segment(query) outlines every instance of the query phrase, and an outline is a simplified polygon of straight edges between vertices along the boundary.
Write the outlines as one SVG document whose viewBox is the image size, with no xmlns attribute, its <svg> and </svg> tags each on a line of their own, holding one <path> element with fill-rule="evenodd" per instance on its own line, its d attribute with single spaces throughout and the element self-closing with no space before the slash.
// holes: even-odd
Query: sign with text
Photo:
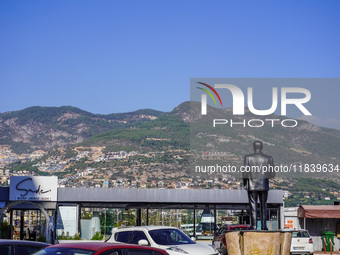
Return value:
<svg viewBox="0 0 340 255">
<path fill-rule="evenodd" d="M 10 179 L 10 201 L 18 201 L 22 200 L 27 201 L 57 201 L 57 187 L 58 181 L 56 176 L 44 177 L 46 176 L 12 176 Z"/>
<path fill-rule="evenodd" d="M 223 180 L 227 182 L 232 182 L 245 174 L 254 173 L 266 174 L 269 172 L 274 173 L 279 177 L 285 178 L 292 175 L 296 178 L 333 178 L 340 174 L 340 129 L 339 104 L 340 78 L 191 78 L 190 83 L 190 116 L 186 116 L 186 121 L 190 123 L 190 170 L 193 176 L 199 178 L 203 175 L 210 175 L 212 180 Z M 271 165 L 261 164 L 250 167 L 245 164 L 245 156 L 256 152 L 253 146 L 255 141 L 261 141 L 263 145 L 263 153 L 273 157 L 275 164 Z"/>
</svg>

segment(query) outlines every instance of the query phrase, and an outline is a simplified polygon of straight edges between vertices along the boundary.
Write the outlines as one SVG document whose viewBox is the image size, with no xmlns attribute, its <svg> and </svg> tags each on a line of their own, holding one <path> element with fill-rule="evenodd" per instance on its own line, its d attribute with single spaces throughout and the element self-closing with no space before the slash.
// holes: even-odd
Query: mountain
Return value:
<svg viewBox="0 0 340 255">
<path fill-rule="evenodd" d="M 138 122 L 128 128 L 114 130 L 98 134 L 81 143 L 81 145 L 88 146 L 92 145 L 101 146 L 107 146 L 118 149 L 121 144 L 132 150 L 156 150 L 179 149 L 197 151 L 198 153 L 209 152 L 227 153 L 229 157 L 224 156 L 221 160 L 229 160 L 233 163 L 238 165 L 242 164 L 243 155 L 251 153 L 252 149 L 252 142 L 256 139 L 262 140 L 265 146 L 264 150 L 276 158 L 278 164 L 289 164 L 312 163 L 317 164 L 340 163 L 340 131 L 331 129 L 318 127 L 305 121 L 298 120 L 298 125 L 294 128 L 290 128 L 284 127 L 280 124 L 285 118 L 273 115 L 264 117 L 267 119 L 277 119 L 274 129 L 269 122 L 261 128 L 247 127 L 240 125 L 236 125 L 232 128 L 227 125 L 220 125 L 215 128 L 212 127 L 212 119 L 204 119 L 197 113 L 199 110 L 198 106 L 193 103 L 186 102 L 178 106 L 171 112 L 164 114 L 157 119 L 147 122 Z M 235 120 L 233 122 L 241 122 L 243 118 L 247 122 L 252 119 L 260 119 L 247 111 L 244 117 L 234 117 L 230 109 L 223 109 L 209 108 L 211 115 L 219 119 Z M 220 157 L 211 157 L 215 162 Z"/>
<path fill-rule="evenodd" d="M 6 144 L 11 145 L 12 150 L 17 153 L 26 153 L 38 149 L 49 150 L 60 147 L 65 147 L 71 144 L 77 144 L 95 135 L 106 131 L 129 127 L 130 124 L 153 120 L 165 113 L 149 109 L 140 110 L 133 112 L 103 115 L 97 114 L 93 114 L 71 106 L 53 107 L 43 107 L 35 106 L 20 111 L 10 112 L 0 114 L 0 144 Z"/>
<path fill-rule="evenodd" d="M 127 182 L 134 180 L 138 183 L 153 187 L 159 182 L 162 187 L 178 187 L 180 181 L 189 179 L 190 187 L 209 188 L 240 188 L 236 181 L 242 176 L 238 173 L 232 179 L 230 173 L 213 175 L 205 173 L 198 177 L 199 174 L 193 172 L 195 165 L 231 165 L 239 167 L 243 164 L 243 156 L 252 152 L 252 144 L 254 140 L 262 140 L 264 144 L 264 153 L 273 156 L 275 166 L 286 165 L 309 167 L 308 173 L 290 173 L 278 174 L 272 184 L 274 188 L 290 191 L 289 199 L 284 202 L 290 206 L 296 206 L 301 203 L 310 204 L 321 204 L 330 203 L 337 198 L 339 187 L 339 171 L 330 172 L 312 173 L 312 164 L 323 169 L 331 164 L 340 166 L 340 131 L 316 126 L 305 121 L 297 120 L 298 124 L 293 128 L 284 127 L 285 117 L 272 115 L 261 118 L 250 113 L 247 108 L 244 116 L 234 116 L 231 109 L 220 109 L 208 107 L 208 116 L 200 115 L 200 104 L 195 102 L 184 102 L 170 112 L 161 112 L 148 109 L 127 113 L 102 115 L 90 113 L 70 106 L 56 107 L 32 107 L 19 111 L 0 114 L 0 144 L 8 144 L 15 153 L 26 153 L 38 149 L 50 151 L 49 155 L 37 161 L 17 161 L 8 166 L 10 171 L 19 173 L 27 170 L 42 175 L 57 174 L 69 186 L 80 185 L 76 175 L 84 183 L 89 183 L 85 177 L 77 175 L 81 172 L 85 173 L 89 167 L 93 170 L 91 182 L 93 187 L 95 179 L 100 186 L 101 181 L 123 179 Z M 125 160 L 102 160 L 109 155 L 115 155 L 121 151 L 134 152 Z M 58 172 L 43 170 L 58 167 L 57 163 L 47 163 L 52 158 L 59 158 L 61 163 L 67 161 L 67 165 L 60 164 L 63 170 Z M 82 150 L 92 152 L 85 157 L 79 157 L 75 162 L 75 158 Z M 213 127 L 213 119 L 220 119 L 222 123 Z M 94 152 L 99 147 L 106 147 L 100 153 Z M 62 152 L 55 148 L 69 148 Z M 263 127 L 259 128 L 250 126 L 262 125 L 263 120 Z M 239 123 L 231 127 L 231 122 Z"/>
<path fill-rule="evenodd" d="M 245 115 L 239 116 L 233 115 L 231 109 L 217 109 L 209 106 L 207 116 L 203 116 L 199 113 L 200 109 L 199 105 L 192 103 L 190 116 L 191 120 L 191 148 L 196 150 L 207 151 L 227 152 L 232 155 L 238 161 L 242 155 L 251 153 L 253 140 L 261 140 L 264 144 L 264 150 L 277 159 L 278 163 L 283 164 L 312 163 L 317 164 L 340 163 L 340 130 L 318 127 L 306 121 L 300 120 L 292 120 L 284 116 L 269 115 L 267 116 L 256 116 L 246 109 Z M 220 123 L 229 122 L 226 124 L 219 124 L 214 127 L 212 125 L 214 119 L 221 119 Z M 233 125 L 230 123 L 237 123 Z M 255 126 L 262 126 L 260 128 Z"/>
<path fill-rule="evenodd" d="M 242 157 L 252 151 L 252 142 L 256 139 L 262 140 L 265 146 L 264 151 L 273 156 L 278 164 L 292 164 L 303 163 L 326 164 L 340 162 L 340 130 L 318 127 L 305 121 L 298 120 L 298 125 L 294 128 L 283 127 L 280 123 L 286 118 L 281 116 L 269 115 L 263 119 L 277 119 L 274 129 L 268 120 L 261 128 L 237 125 L 231 128 L 229 124 L 212 127 L 212 118 L 223 119 L 236 122 L 247 121 L 260 118 L 251 114 L 247 109 L 244 116 L 233 116 L 230 109 L 224 109 L 208 108 L 210 118 L 199 115 L 200 107 L 199 103 L 191 102 L 185 102 L 176 107 L 173 111 L 165 113 L 148 109 L 127 113 L 103 115 L 90 113 L 70 106 L 56 107 L 31 107 L 20 111 L 0 114 L 0 144 L 8 144 L 17 151 L 31 151 L 37 149 L 49 149 L 71 145 L 94 146 L 106 146 L 108 151 L 126 150 L 151 151 L 175 149 L 190 150 L 198 152 L 216 152 L 229 154 L 221 160 L 229 160 L 236 164 L 242 164 Z M 218 157 L 211 157 L 212 160 L 218 160 Z"/>
</svg>

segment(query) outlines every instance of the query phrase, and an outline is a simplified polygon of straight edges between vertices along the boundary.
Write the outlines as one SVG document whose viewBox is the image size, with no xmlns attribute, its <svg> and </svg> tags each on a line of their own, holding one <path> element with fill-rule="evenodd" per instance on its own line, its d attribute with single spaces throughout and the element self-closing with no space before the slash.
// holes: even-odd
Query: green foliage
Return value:
<svg viewBox="0 0 340 255">
<path fill-rule="evenodd" d="M 160 116 L 165 113 L 149 109 L 139 110 L 135 112 L 104 115 L 97 114 L 93 114 L 71 106 L 55 107 L 42 107 L 37 106 L 30 107 L 20 111 L 11 112 L 0 114 L 0 121 L 5 121 L 10 119 L 14 123 L 10 126 L 5 126 L 1 131 L 0 144 L 7 144 L 12 146 L 12 150 L 17 154 L 28 153 L 32 152 L 36 148 L 42 148 L 47 143 L 51 143 L 51 138 L 46 135 L 52 132 L 63 132 L 68 134 L 53 138 L 69 144 L 74 143 L 80 136 L 88 138 L 102 132 L 128 127 L 133 123 L 149 121 L 147 118 L 140 118 L 144 115 Z M 15 126 L 28 126 L 38 134 L 32 136 L 29 143 L 18 142 L 14 142 L 14 135 L 16 131 L 12 131 Z M 79 133 L 79 124 L 84 128 Z M 65 116 L 66 113 L 70 115 Z M 124 124 L 121 120 L 125 122 Z"/>
<path fill-rule="evenodd" d="M 84 214 L 82 214 L 81 219 L 92 219 L 93 216 L 92 213 L 87 212 Z"/>
<path fill-rule="evenodd" d="M 79 233 L 76 233 L 73 238 L 73 240 L 81 240 Z"/>
<path fill-rule="evenodd" d="M 294 180 L 295 184 L 293 186 L 289 186 L 289 191 L 294 195 L 285 200 L 285 205 L 288 207 L 292 207 L 306 204 L 311 205 L 322 205 L 333 204 L 333 201 L 337 199 L 331 192 L 338 191 L 339 187 L 339 183 L 329 180 L 324 179 L 306 178 L 295 178 Z M 329 197 L 331 200 L 325 200 L 325 197 Z M 282 183 L 282 185 L 286 185 L 286 183 Z"/>
<path fill-rule="evenodd" d="M 71 166 L 69 168 L 70 171 L 80 170 L 84 170 L 88 168 L 89 166 L 89 165 L 85 163 L 88 159 L 85 157 L 86 158 L 81 158 L 81 159 L 77 161 Z"/>
<path fill-rule="evenodd" d="M 36 240 L 39 242 L 46 242 L 46 237 L 45 236 L 41 236 Z"/>
<path fill-rule="evenodd" d="M 65 155 L 63 156 L 65 159 L 69 159 L 73 158 L 77 156 L 77 152 L 74 150 L 70 148 L 69 148 L 65 151 Z"/>
<path fill-rule="evenodd" d="M 125 151 L 129 152 L 134 150 L 134 148 L 133 147 L 129 145 L 113 144 L 111 145 L 106 146 L 106 147 L 103 151 L 104 153 L 113 152 L 121 151 Z"/>
<path fill-rule="evenodd" d="M 131 117 L 138 115 L 149 115 L 158 117 L 164 114 L 165 113 L 160 111 L 149 109 L 141 109 L 136 111 L 127 113 L 118 113 L 106 115 L 107 120 L 108 119 L 115 120 L 127 119 L 131 119 Z"/>
<path fill-rule="evenodd" d="M 108 210 L 105 212 L 100 213 L 100 217 L 101 229 L 103 233 L 110 235 L 111 233 L 112 228 L 117 226 L 117 225 L 114 220 L 116 215 L 115 214 L 113 210 Z"/>
<path fill-rule="evenodd" d="M 25 171 L 23 170 L 36 172 L 38 171 L 37 167 L 33 166 L 39 161 L 37 160 L 28 162 L 17 161 L 9 165 L 10 171 Z"/>
<path fill-rule="evenodd" d="M 340 137 L 337 137 L 333 135 L 325 133 L 326 132 L 314 132 L 315 134 L 305 141 L 304 142 L 304 147 L 313 153 L 314 153 L 320 156 L 329 157 L 339 158 L 339 151 Z M 329 129 L 324 129 L 325 131 Z"/>
<path fill-rule="evenodd" d="M 17 111 L 4 114 L 1 117 L 5 119 L 13 118 L 17 118 L 19 122 L 20 125 L 23 125 L 28 122 L 32 120 L 45 124 L 50 124 L 52 119 L 53 120 L 55 119 L 53 118 L 58 118 L 62 114 L 70 112 L 78 114 L 86 115 L 91 116 L 92 114 L 90 113 L 74 107 L 69 106 L 55 107 L 47 107 L 33 106 L 20 111 Z"/>
<path fill-rule="evenodd" d="M 138 150 L 140 146 L 157 150 L 164 150 L 169 148 L 182 149 L 189 149 L 189 135 L 190 129 L 189 125 L 181 120 L 178 116 L 170 115 L 163 115 L 156 120 L 140 123 L 129 129 L 120 129 L 102 133 L 91 138 L 84 142 L 83 145 L 98 144 L 104 144 L 108 141 L 113 140 L 119 141 L 122 145 L 125 142 L 133 143 L 127 147 Z"/>
<path fill-rule="evenodd" d="M 66 236 L 64 232 L 62 232 L 62 235 L 58 236 L 58 239 L 61 240 L 81 240 L 79 233 L 77 233 L 72 237 L 70 237 L 68 232 L 67 232 Z"/>
<path fill-rule="evenodd" d="M 92 236 L 91 240 L 102 240 L 103 238 L 103 234 L 101 234 L 98 230 L 93 237 Z"/>
<path fill-rule="evenodd" d="M 29 152 L 32 151 L 30 147 L 30 144 L 21 142 L 15 142 L 11 141 L 6 143 L 2 143 L 4 144 L 8 144 L 11 145 L 11 149 L 14 153 L 19 154 L 24 154 Z"/>
<path fill-rule="evenodd" d="M 10 239 L 11 234 L 11 230 L 12 228 L 10 224 L 6 221 L 3 221 L 0 226 L 1 232 L 1 239 Z"/>
</svg>

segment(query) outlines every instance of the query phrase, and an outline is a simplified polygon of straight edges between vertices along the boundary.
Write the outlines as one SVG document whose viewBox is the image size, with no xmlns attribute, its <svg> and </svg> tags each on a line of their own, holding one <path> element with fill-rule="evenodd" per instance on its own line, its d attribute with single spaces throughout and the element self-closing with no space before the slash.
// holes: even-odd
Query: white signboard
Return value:
<svg viewBox="0 0 340 255">
<path fill-rule="evenodd" d="M 58 181 L 56 176 L 47 177 L 43 176 L 11 176 L 10 181 L 10 201 L 16 201 L 20 200 L 29 201 L 57 201 L 57 187 Z"/>
</svg>

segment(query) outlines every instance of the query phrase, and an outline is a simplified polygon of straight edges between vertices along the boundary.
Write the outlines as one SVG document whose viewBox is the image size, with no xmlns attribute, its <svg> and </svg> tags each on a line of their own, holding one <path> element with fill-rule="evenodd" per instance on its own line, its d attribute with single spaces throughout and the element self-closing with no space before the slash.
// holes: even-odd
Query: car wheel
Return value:
<svg viewBox="0 0 340 255">
<path fill-rule="evenodd" d="M 227 254 L 227 250 L 222 243 L 221 245 L 220 243 L 220 247 L 219 251 L 220 249 L 220 254 L 223 255 L 227 255 L 228 253 Z"/>
</svg>

